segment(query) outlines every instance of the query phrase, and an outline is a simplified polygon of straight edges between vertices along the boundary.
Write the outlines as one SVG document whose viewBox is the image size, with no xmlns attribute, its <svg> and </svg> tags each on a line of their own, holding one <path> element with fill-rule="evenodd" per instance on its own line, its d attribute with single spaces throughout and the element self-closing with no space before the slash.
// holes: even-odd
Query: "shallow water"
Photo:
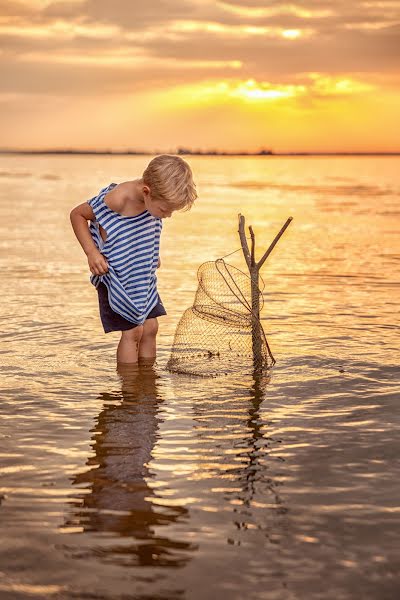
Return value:
<svg viewBox="0 0 400 600">
<path fill-rule="evenodd" d="M 1 517 L 0 595 L 2 599 L 42 598 L 155 599 L 249 598 L 267 600 L 314 600 L 393 599 L 399 596 L 399 369 L 399 159 L 383 157 L 286 158 L 276 157 L 192 157 L 200 199 L 192 212 L 175 215 L 164 223 L 158 287 L 168 314 L 160 319 L 157 366 L 116 371 L 115 354 L 119 333 L 103 334 L 98 314 L 96 291 L 90 283 L 86 258 L 69 225 L 69 210 L 109 183 L 139 177 L 150 157 L 44 156 L 2 156 L 0 213 L 3 310 L 1 314 Z M 236 374 L 208 380 L 168 373 L 165 368 L 179 316 L 193 302 L 198 265 L 238 249 L 237 214 L 241 211 L 256 231 L 258 257 L 290 214 L 295 219 L 263 268 L 266 290 L 263 322 L 277 365 L 262 379 Z M 244 270 L 240 252 L 235 252 L 228 261 Z"/>
</svg>

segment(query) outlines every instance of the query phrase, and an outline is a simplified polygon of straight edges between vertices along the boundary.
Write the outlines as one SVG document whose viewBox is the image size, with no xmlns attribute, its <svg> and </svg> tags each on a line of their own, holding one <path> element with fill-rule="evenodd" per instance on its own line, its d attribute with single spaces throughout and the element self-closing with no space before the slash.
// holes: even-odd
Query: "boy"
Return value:
<svg viewBox="0 0 400 600">
<path fill-rule="evenodd" d="M 189 210 L 197 197 L 196 188 L 190 167 L 180 156 L 164 154 L 152 159 L 140 178 L 118 184 L 112 183 L 102 189 L 96 196 L 72 209 L 70 217 L 74 232 L 86 255 L 91 273 L 90 281 L 98 290 L 100 315 L 105 333 L 112 331 L 122 331 L 117 350 L 117 363 L 137 363 L 141 359 L 154 364 L 156 356 L 156 336 L 158 329 L 157 317 L 166 314 L 156 287 L 157 280 L 155 271 L 160 266 L 159 243 L 163 218 L 170 217 L 175 210 Z"/>
</svg>

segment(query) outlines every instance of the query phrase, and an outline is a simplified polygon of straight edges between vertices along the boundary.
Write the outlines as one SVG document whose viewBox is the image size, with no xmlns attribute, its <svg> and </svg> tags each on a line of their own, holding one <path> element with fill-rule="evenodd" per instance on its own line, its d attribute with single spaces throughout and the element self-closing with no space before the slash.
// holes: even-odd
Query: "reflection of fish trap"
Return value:
<svg viewBox="0 0 400 600">
<path fill-rule="evenodd" d="M 198 270 L 198 286 L 193 305 L 185 311 L 180 320 L 176 330 L 170 358 L 166 367 L 171 371 L 203 376 L 212 376 L 244 369 L 263 369 L 272 365 L 275 361 L 270 351 L 266 337 L 259 319 L 257 319 L 261 339 L 260 350 L 255 358 L 253 351 L 253 337 L 254 319 L 252 313 L 251 290 L 251 278 L 237 268 L 228 264 L 222 259 L 203 263 Z M 263 304 L 262 291 L 259 289 L 260 310 Z M 262 290 L 265 285 L 261 279 Z"/>
</svg>

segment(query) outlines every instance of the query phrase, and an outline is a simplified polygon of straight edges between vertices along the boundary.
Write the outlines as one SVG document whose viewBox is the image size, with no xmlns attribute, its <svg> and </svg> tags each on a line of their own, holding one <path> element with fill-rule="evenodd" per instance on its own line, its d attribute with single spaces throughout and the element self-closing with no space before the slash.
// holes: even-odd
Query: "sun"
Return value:
<svg viewBox="0 0 400 600">
<path fill-rule="evenodd" d="M 254 79 L 250 79 L 242 83 L 237 85 L 230 93 L 231 96 L 238 97 L 245 99 L 264 100 L 273 100 L 290 97 L 294 95 L 299 91 L 295 89 L 295 86 L 280 86 L 278 85 L 274 86 L 270 84 L 264 85 L 257 83 Z"/>
</svg>

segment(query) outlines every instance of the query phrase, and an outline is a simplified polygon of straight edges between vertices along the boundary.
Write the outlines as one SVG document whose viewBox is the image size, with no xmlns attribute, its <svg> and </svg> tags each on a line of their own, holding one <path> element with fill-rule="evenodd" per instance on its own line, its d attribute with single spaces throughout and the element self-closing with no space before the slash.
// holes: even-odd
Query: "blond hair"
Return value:
<svg viewBox="0 0 400 600">
<path fill-rule="evenodd" d="M 197 196 L 196 188 L 191 169 L 188 163 L 179 156 L 167 154 L 163 154 L 157 156 L 151 160 L 143 173 L 143 181 L 150 189 L 152 199 L 164 201 L 176 210 L 182 209 L 184 211 L 190 210 Z"/>
</svg>

